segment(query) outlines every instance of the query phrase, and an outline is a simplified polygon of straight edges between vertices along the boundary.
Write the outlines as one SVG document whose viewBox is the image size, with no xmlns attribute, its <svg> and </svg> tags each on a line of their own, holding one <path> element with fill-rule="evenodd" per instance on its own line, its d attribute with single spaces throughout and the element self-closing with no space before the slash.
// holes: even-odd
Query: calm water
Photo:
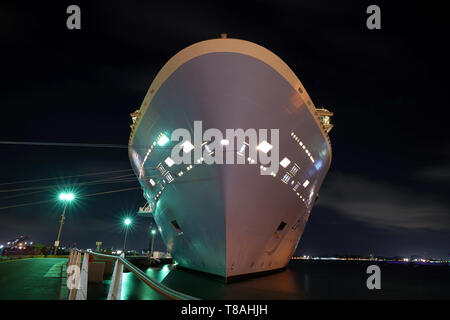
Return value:
<svg viewBox="0 0 450 320">
<path fill-rule="evenodd" d="M 201 299 L 450 299 L 450 266 L 378 263 L 381 269 L 381 290 L 368 290 L 366 286 L 367 275 L 366 270 L 367 266 L 374 263 L 364 262 L 342 261 L 307 261 L 295 260 L 290 262 L 286 270 L 273 274 L 228 284 L 204 276 L 200 274 L 178 269 L 171 265 L 166 265 L 162 267 L 145 269 L 146 273 L 154 279 L 171 288 Z M 164 299 L 140 281 L 130 272 L 125 272 L 122 293 L 122 299 Z M 104 288 L 108 286 L 108 281 L 104 281 Z"/>
</svg>

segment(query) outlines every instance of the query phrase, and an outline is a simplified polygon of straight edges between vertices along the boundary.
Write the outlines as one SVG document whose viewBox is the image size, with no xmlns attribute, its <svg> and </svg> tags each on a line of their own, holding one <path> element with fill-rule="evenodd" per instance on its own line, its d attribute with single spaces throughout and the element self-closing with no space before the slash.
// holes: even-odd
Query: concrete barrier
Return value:
<svg viewBox="0 0 450 320">
<path fill-rule="evenodd" d="M 100 283 L 103 281 L 105 266 L 105 262 L 92 261 L 94 262 L 89 262 L 88 282 L 91 283 Z"/>
<path fill-rule="evenodd" d="M 122 285 L 123 265 L 122 263 L 118 258 L 115 262 L 114 271 L 112 277 L 108 294 L 107 299 L 108 300 L 121 300 Z M 119 256 L 124 259 L 124 253 L 123 253 Z"/>
<path fill-rule="evenodd" d="M 86 253 L 84 255 L 83 262 L 81 266 L 80 276 L 79 281 L 78 289 L 76 293 L 75 300 L 87 300 L 88 277 L 89 269 L 89 255 L 90 254 Z"/>
<path fill-rule="evenodd" d="M 97 259 L 97 258 L 93 260 L 96 262 L 104 262 L 105 264 L 104 272 L 104 276 L 110 276 L 114 273 L 113 272 L 115 264 L 115 260 L 109 259 Z"/>
</svg>

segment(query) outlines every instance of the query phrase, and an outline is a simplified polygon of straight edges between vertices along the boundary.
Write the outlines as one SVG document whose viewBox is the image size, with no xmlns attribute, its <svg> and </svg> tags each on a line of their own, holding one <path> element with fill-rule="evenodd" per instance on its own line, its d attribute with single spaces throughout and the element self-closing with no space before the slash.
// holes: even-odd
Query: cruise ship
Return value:
<svg viewBox="0 0 450 320">
<path fill-rule="evenodd" d="M 128 151 L 131 164 L 142 188 L 146 204 L 139 212 L 154 218 L 166 247 L 179 266 L 229 279 L 283 269 L 289 262 L 298 244 L 331 162 L 332 154 L 328 133 L 332 127 L 330 120 L 333 113 L 323 108 L 316 108 L 300 80 L 283 60 L 264 47 L 248 41 L 229 38 L 223 33 L 220 38 L 198 42 L 178 52 L 161 69 L 151 84 L 139 109 L 131 114 L 132 120 Z M 227 129 L 278 129 L 277 141 L 259 139 L 256 146 L 245 140 L 241 146 L 238 141 L 221 140 L 222 154 L 231 154 L 235 159 L 242 157 L 245 163 L 207 164 L 203 157 L 195 159 L 199 147 L 201 154 L 214 154 L 209 140 L 181 144 L 171 139 L 173 131 L 182 127 L 194 136 L 194 123 L 200 121 L 204 130 L 214 128 L 225 133 Z M 269 169 L 258 160 L 274 152 L 277 146 L 276 170 Z M 182 149 L 177 151 L 191 156 L 191 163 L 178 163 L 172 159 L 174 148 Z"/>
</svg>

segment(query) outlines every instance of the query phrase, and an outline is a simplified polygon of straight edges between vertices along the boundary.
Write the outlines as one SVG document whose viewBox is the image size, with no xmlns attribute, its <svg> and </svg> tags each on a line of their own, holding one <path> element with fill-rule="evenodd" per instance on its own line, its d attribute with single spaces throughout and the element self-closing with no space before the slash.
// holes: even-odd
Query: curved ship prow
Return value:
<svg viewBox="0 0 450 320">
<path fill-rule="evenodd" d="M 280 269 L 286 266 L 296 248 L 331 162 L 331 146 L 328 134 L 332 127 L 330 120 L 332 112 L 321 108 L 316 109 L 304 87 L 289 67 L 278 57 L 267 49 L 247 41 L 224 37 L 200 42 L 181 50 L 165 64 L 150 86 L 140 109 L 131 114 L 133 120 L 129 144 L 129 159 L 141 185 L 148 204 L 145 209 L 155 220 L 168 250 L 180 266 L 228 278 Z M 172 134 L 181 128 L 187 131 L 193 139 L 186 144 L 171 140 Z M 224 135 L 215 149 L 205 133 L 215 131 Z M 227 164 L 208 164 L 207 156 L 216 157 L 222 152 Z M 177 163 L 172 152 L 175 147 L 180 155 L 189 156 L 190 163 Z M 244 140 L 227 135 L 232 129 L 236 133 L 239 128 L 247 133 Z M 256 144 L 252 144 L 252 129 L 258 134 Z M 201 134 L 198 139 L 199 122 Z M 263 164 L 265 158 L 271 159 Z"/>
</svg>

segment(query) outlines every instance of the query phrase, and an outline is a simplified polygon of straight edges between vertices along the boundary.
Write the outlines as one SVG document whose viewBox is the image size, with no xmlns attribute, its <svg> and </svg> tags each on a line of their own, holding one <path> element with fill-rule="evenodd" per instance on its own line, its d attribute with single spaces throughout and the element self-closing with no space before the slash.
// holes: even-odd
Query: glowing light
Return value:
<svg viewBox="0 0 450 320">
<path fill-rule="evenodd" d="M 307 180 L 303 183 L 303 187 L 305 187 L 306 188 L 309 184 L 309 180 Z"/>
<path fill-rule="evenodd" d="M 167 144 L 169 142 L 169 138 L 166 135 L 162 134 L 160 138 L 158 140 L 158 144 L 159 146 L 163 146 Z"/>
<path fill-rule="evenodd" d="M 256 149 L 261 151 L 265 153 L 267 153 L 272 149 L 272 145 L 268 143 L 268 142 L 264 140 L 264 141 L 261 142 L 256 148 Z"/>
<path fill-rule="evenodd" d="M 221 144 L 227 146 L 225 145 L 229 145 L 229 140 L 227 139 L 222 139 L 221 142 Z"/>
<path fill-rule="evenodd" d="M 127 226 L 130 225 L 132 221 L 130 220 L 132 219 L 127 218 L 124 220 L 124 224 Z"/>
<path fill-rule="evenodd" d="M 168 171 L 165 176 L 166 180 L 167 178 L 168 183 L 171 183 L 174 179 L 170 173 Z"/>
<path fill-rule="evenodd" d="M 63 193 L 59 194 L 59 200 L 64 201 L 70 201 L 74 200 L 75 197 L 73 193 Z"/>
<path fill-rule="evenodd" d="M 180 146 L 182 147 L 184 152 L 187 153 L 194 149 L 194 147 L 190 141 L 186 141 Z"/>
<path fill-rule="evenodd" d="M 165 163 L 169 166 L 167 167 L 171 167 L 174 163 L 175 164 L 174 160 L 172 158 L 168 157 L 165 159 Z"/>
<path fill-rule="evenodd" d="M 287 172 L 281 180 L 285 183 L 287 184 L 291 177 Z"/>
<path fill-rule="evenodd" d="M 285 157 L 280 163 L 281 166 L 285 168 L 292 162 L 287 158 Z"/>
<path fill-rule="evenodd" d="M 152 186 L 155 186 L 156 183 L 155 182 L 153 179 L 150 179 L 149 181 Z"/>
</svg>

